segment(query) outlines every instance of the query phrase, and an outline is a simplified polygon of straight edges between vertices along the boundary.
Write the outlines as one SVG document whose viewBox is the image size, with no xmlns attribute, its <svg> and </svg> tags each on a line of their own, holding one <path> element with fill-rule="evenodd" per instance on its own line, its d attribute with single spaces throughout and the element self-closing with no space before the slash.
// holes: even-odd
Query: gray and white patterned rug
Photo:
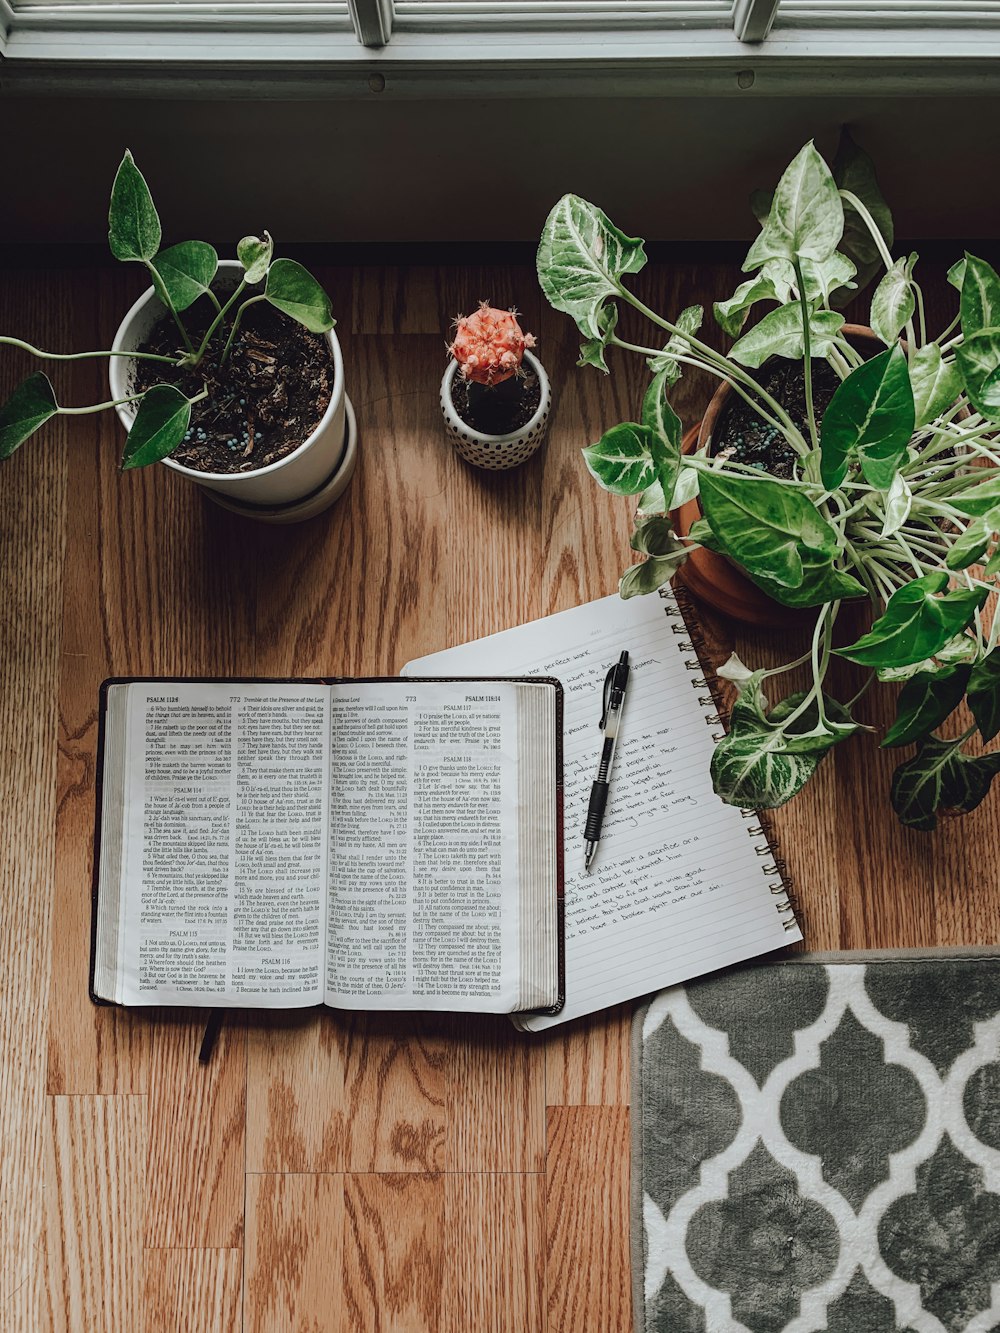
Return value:
<svg viewBox="0 0 1000 1333">
<path fill-rule="evenodd" d="M 802 956 L 736 970 L 663 992 L 637 1013 L 633 1038 L 633 1266 L 637 1331 L 653 1333 L 1000 1333 L 1000 956 L 982 951 Z"/>
</svg>

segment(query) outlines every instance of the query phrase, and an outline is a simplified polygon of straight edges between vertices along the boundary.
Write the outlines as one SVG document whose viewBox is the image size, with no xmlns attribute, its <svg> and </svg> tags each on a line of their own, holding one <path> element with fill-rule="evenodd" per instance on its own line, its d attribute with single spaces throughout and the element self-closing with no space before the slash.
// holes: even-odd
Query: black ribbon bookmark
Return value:
<svg viewBox="0 0 1000 1333">
<path fill-rule="evenodd" d="M 225 1010 L 216 1009 L 211 1011 L 203 1036 L 198 1057 L 199 1063 L 205 1064 L 209 1063 L 213 1052 L 223 1023 Z"/>
</svg>

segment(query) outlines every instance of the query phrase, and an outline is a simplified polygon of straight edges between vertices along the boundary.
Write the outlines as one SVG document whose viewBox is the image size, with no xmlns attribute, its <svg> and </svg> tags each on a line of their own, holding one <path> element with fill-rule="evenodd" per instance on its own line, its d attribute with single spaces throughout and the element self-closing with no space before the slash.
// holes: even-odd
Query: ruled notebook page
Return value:
<svg viewBox="0 0 1000 1333">
<path fill-rule="evenodd" d="M 684 637 L 674 598 L 651 596 L 626 600 L 613 596 L 406 664 L 403 675 L 546 675 L 561 678 L 565 692 L 564 760 L 565 780 L 566 1006 L 558 1015 L 520 1018 L 517 1025 L 537 1031 L 794 942 L 802 937 L 789 913 L 777 874 L 764 873 L 771 856 L 739 810 L 723 804 L 713 791 L 708 770 L 713 749 L 711 708 L 697 702 L 707 691 L 693 687 L 699 671 Z M 602 741 L 599 725 L 604 677 L 625 649 L 632 666 L 600 846 L 590 875 L 583 868 L 583 826 Z"/>
</svg>

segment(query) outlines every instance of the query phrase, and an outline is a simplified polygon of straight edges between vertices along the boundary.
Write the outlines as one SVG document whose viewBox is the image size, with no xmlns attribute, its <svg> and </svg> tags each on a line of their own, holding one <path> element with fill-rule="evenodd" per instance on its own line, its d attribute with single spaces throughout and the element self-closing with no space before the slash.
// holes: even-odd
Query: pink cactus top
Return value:
<svg viewBox="0 0 1000 1333">
<path fill-rule="evenodd" d="M 459 364 L 460 372 L 465 379 L 484 385 L 496 385 L 509 379 L 518 373 L 525 350 L 535 347 L 535 337 L 521 330 L 516 317 L 516 312 L 494 308 L 483 301 L 478 310 L 468 317 L 460 317 L 456 322 L 455 336 L 448 349 Z"/>
</svg>

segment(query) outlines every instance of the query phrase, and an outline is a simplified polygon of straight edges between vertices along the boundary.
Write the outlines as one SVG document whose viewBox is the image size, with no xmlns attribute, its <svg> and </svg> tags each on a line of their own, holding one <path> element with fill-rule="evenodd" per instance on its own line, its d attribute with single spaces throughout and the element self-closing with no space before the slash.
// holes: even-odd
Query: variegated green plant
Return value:
<svg viewBox="0 0 1000 1333">
<path fill-rule="evenodd" d="M 607 350 L 616 347 L 645 358 L 652 376 L 637 421 L 615 425 L 583 452 L 588 468 L 605 490 L 639 498 L 632 546 L 643 558 L 620 579 L 623 598 L 654 591 L 670 579 L 695 545 L 725 554 L 779 604 L 817 611 L 810 650 L 789 667 L 751 671 L 733 658 L 721 671 L 739 690 L 728 731 L 711 763 L 715 789 L 724 801 L 741 806 L 776 807 L 798 793 L 829 749 L 861 729 L 850 713 L 859 696 L 842 705 L 823 689 L 833 653 L 869 668 L 871 680 L 904 681 L 895 722 L 882 745 L 916 745 L 916 753 L 895 771 L 891 799 L 904 825 L 932 830 L 939 810 L 970 811 L 984 798 L 1000 762 L 998 754 L 966 749 L 976 732 L 988 744 L 1000 731 L 1000 614 L 983 610 L 1000 568 L 1000 281 L 990 264 L 968 254 L 948 274 L 959 294 L 955 318 L 941 331 L 929 329 L 913 256 L 892 257 L 893 224 L 869 159 L 844 133 L 832 169 L 810 142 L 795 156 L 771 196 L 756 195 L 754 209 L 762 225 L 743 266 L 749 277 L 714 307 L 715 320 L 734 341 L 725 355 L 698 337 L 704 311 L 691 306 L 669 320 L 644 304 L 624 281 L 646 263 L 642 240 L 625 235 L 601 210 L 573 194 L 560 199 L 547 220 L 538 250 L 538 279 L 552 306 L 573 316 L 584 339 L 579 362 L 607 372 Z M 792 477 L 774 478 L 708 446 L 684 455 L 680 420 L 668 402 L 671 389 L 686 367 L 705 370 L 727 384 L 789 447 L 795 459 Z M 870 302 L 870 324 L 886 349 L 865 360 L 844 333 L 838 301 L 880 274 Z M 798 423 L 752 372 L 776 357 L 803 362 L 806 411 Z M 842 602 L 868 597 L 874 609 L 872 629 L 855 642 L 835 646 L 835 625 Z M 764 695 L 765 680 L 810 662 L 812 687 L 772 705 Z M 620 304 L 636 309 L 658 334 L 655 345 L 634 344 L 618 335 Z M 822 357 L 840 380 L 823 414 L 813 404 L 813 366 Z M 685 539 L 675 533 L 669 513 L 697 494 L 704 514 Z M 966 698 L 975 725 L 936 734 Z M 762 301 L 772 307 L 748 328 L 747 316 Z"/>
<path fill-rule="evenodd" d="M 323 333 L 335 326 L 329 298 L 317 280 L 301 265 L 289 259 L 274 259 L 271 236 L 246 236 L 236 248 L 244 272 L 234 291 L 222 303 L 212 287 L 220 264 L 216 250 L 204 241 L 186 241 L 161 250 L 161 224 L 148 187 L 130 152 L 126 152 L 113 184 L 109 212 L 109 246 L 115 259 L 142 264 L 147 270 L 155 292 L 177 324 L 178 348 L 175 357 L 137 351 L 95 351 L 61 354 L 44 351 L 16 337 L 0 336 L 0 344 L 15 347 L 42 361 L 65 361 L 120 356 L 197 369 L 211 353 L 224 365 L 246 309 L 257 302 L 267 302 L 312 332 Z M 122 458 L 122 469 L 145 466 L 169 456 L 183 441 L 190 427 L 192 405 L 209 396 L 207 388 L 190 399 L 172 384 L 160 384 L 121 400 L 80 407 L 60 406 L 48 377 L 39 371 L 22 382 L 0 409 L 0 461 L 10 457 L 25 440 L 54 416 L 92 414 L 129 402 L 138 405 Z M 214 306 L 215 316 L 200 341 L 192 340 L 180 316 L 202 296 Z"/>
</svg>

